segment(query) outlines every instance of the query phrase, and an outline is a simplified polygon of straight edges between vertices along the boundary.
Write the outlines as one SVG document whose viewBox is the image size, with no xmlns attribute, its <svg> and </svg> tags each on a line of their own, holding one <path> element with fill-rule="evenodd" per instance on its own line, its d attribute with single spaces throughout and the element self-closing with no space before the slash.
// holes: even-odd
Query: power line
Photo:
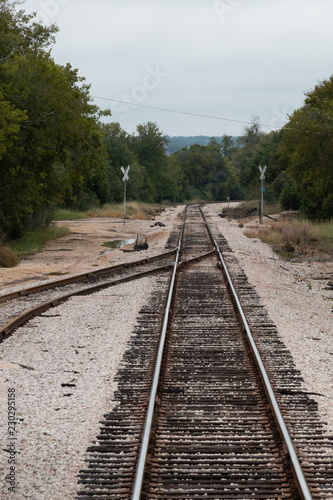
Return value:
<svg viewBox="0 0 333 500">
<path fill-rule="evenodd" d="M 246 121 L 227 118 L 201 114 L 182 111 L 164 108 L 151 106 L 119 100 L 108 98 L 96 96 L 90 96 L 95 99 L 99 99 L 113 102 L 118 103 L 135 106 L 162 111 L 198 117 L 212 119 L 225 121 L 238 123 L 250 125 L 253 125 L 253 122 Z M 269 125 L 259 123 L 261 126 L 276 129 L 276 127 Z"/>
</svg>

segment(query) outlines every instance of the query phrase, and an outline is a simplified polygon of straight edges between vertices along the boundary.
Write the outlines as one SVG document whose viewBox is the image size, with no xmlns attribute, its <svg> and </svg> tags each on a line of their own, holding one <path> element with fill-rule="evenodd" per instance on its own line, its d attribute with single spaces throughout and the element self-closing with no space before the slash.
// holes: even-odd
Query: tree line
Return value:
<svg viewBox="0 0 333 500">
<path fill-rule="evenodd" d="M 333 124 L 333 77 L 317 85 L 313 91 L 306 94 L 305 105 L 290 116 L 289 123 L 278 132 L 262 133 L 257 117 L 238 139 L 225 135 L 220 139 L 212 138 L 208 145 L 195 144 L 167 155 L 168 139 L 153 122 L 138 125 L 135 134 L 129 134 L 116 123 L 103 123 L 109 111 L 102 112 L 93 102 L 90 96 L 90 87 L 71 65 L 59 66 L 51 56 L 51 48 L 55 41 L 56 26 L 47 27 L 36 21 L 34 14 L 26 14 L 15 0 L 0 0 L 0 11 L 0 238 L 17 238 L 26 228 L 49 223 L 53 206 L 60 206 L 84 210 L 93 205 L 122 201 L 123 192 L 122 173 L 119 167 L 130 165 L 130 180 L 127 185 L 127 198 L 156 203 L 201 199 L 211 201 L 225 199 L 228 195 L 233 199 L 258 197 L 260 184 L 258 164 L 267 164 L 266 197 L 279 200 L 284 208 L 301 209 L 311 217 L 333 217 L 333 172 L 331 156 Z"/>
</svg>

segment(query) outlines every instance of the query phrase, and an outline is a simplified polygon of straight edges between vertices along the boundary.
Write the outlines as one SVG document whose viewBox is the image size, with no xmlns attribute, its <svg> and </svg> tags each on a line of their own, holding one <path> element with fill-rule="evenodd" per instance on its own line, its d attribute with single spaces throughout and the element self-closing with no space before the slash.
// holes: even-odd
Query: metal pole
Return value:
<svg viewBox="0 0 333 500">
<path fill-rule="evenodd" d="M 126 179 L 125 177 L 124 186 L 124 225 L 125 227 L 125 223 L 126 209 Z"/>
<path fill-rule="evenodd" d="M 261 224 L 263 224 L 263 179 L 262 177 L 262 182 L 261 197 Z"/>
<path fill-rule="evenodd" d="M 122 165 L 121 170 L 123 174 L 124 190 L 124 225 L 125 227 L 126 209 L 126 182 L 129 178 L 128 175 L 129 169 L 130 171 L 130 166 L 129 166 L 125 169 Z"/>
<path fill-rule="evenodd" d="M 261 210 L 260 219 L 260 223 L 263 224 L 263 193 L 264 191 L 263 182 L 265 178 L 265 172 L 267 168 L 267 166 L 261 167 L 261 165 L 258 166 L 261 175 L 260 176 L 261 182 L 262 180 L 261 191 Z"/>
</svg>

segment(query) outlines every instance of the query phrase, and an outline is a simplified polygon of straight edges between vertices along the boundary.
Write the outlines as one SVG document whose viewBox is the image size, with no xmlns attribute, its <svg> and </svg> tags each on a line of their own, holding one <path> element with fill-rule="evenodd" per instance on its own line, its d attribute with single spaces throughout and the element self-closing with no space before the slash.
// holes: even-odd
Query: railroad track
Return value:
<svg viewBox="0 0 333 500">
<path fill-rule="evenodd" d="M 132 344 L 126 354 L 118 376 L 119 385 L 114 409 L 104 417 L 96 442 L 88 448 L 87 469 L 80 472 L 78 498 L 131 499 L 235 499 L 259 498 L 266 499 L 333 498 L 332 439 L 326 436 L 317 416 L 316 404 L 304 391 L 300 374 L 295 369 L 290 354 L 280 340 L 275 328 L 260 305 L 258 299 L 221 235 L 214 238 L 197 206 L 189 206 L 180 241 L 169 290 L 162 291 L 162 285 L 141 313 Z M 197 262 L 192 260 L 187 266 L 178 266 L 180 259 L 186 260 L 210 252 L 214 244 L 216 252 Z M 232 270 L 233 283 L 225 262 Z M 164 305 L 166 315 L 160 313 Z"/>
<path fill-rule="evenodd" d="M 75 275 L 66 278 L 24 288 L 0 296 L 0 342 L 12 334 L 15 329 L 24 324 L 35 316 L 44 312 L 48 309 L 61 303 L 76 295 L 87 295 L 108 287 L 150 275 L 154 273 L 160 273 L 172 268 L 176 249 L 172 249 L 155 256 L 104 268 Z"/>
</svg>

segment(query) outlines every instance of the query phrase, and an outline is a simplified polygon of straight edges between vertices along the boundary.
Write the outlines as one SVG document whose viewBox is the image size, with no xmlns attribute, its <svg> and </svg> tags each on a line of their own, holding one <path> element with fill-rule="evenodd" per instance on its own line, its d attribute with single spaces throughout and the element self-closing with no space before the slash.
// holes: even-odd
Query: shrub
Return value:
<svg viewBox="0 0 333 500">
<path fill-rule="evenodd" d="M 18 263 L 19 262 L 19 258 L 17 254 L 14 249 L 9 246 L 5 245 L 0 245 L 0 267 L 8 268 L 13 267 L 15 267 Z"/>
<path fill-rule="evenodd" d="M 295 187 L 292 183 L 291 183 L 284 187 L 284 188 L 281 193 L 279 201 L 280 201 L 281 207 L 285 210 L 299 210 L 301 206 L 301 199 Z"/>
</svg>

